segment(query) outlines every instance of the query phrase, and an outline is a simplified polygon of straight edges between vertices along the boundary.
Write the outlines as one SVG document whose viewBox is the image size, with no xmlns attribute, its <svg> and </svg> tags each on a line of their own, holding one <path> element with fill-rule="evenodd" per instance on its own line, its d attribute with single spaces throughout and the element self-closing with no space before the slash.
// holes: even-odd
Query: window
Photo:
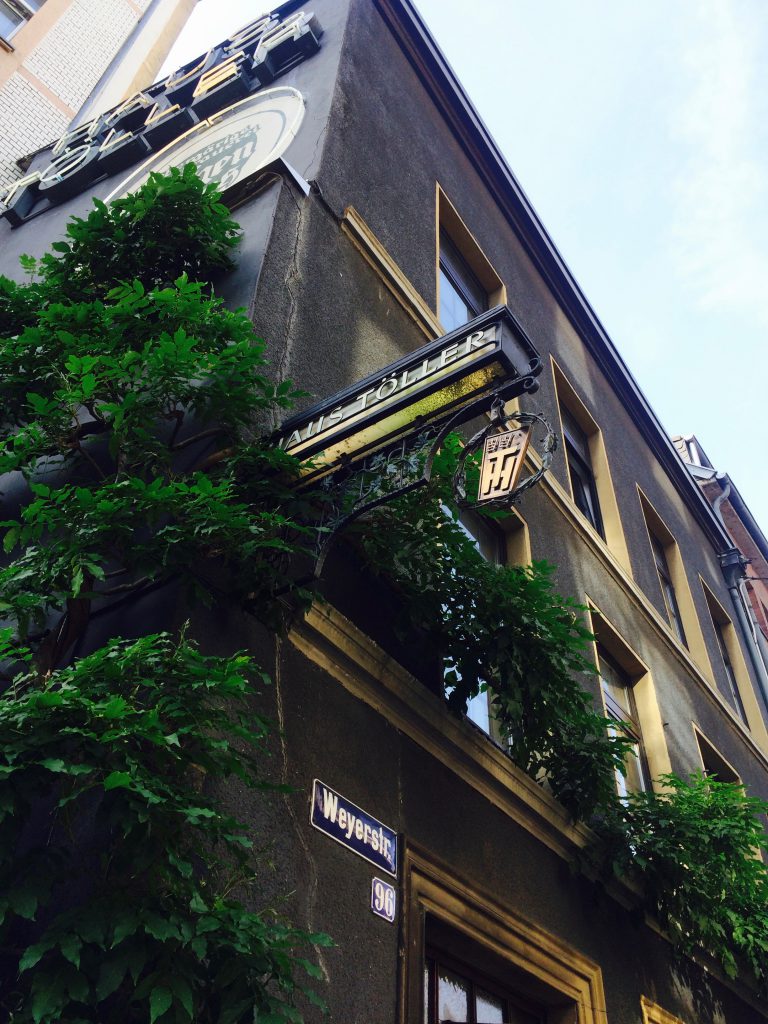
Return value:
<svg viewBox="0 0 768 1024">
<path fill-rule="evenodd" d="M 650 788 L 649 775 L 639 719 L 634 693 L 634 683 L 630 676 L 598 641 L 597 645 L 598 665 L 604 703 L 607 716 L 616 725 L 611 727 L 616 735 L 626 735 L 632 742 L 632 746 L 625 760 L 625 774 L 616 773 L 617 788 L 620 796 L 625 796 L 629 793 L 642 791 Z"/>
<path fill-rule="evenodd" d="M 439 293 L 440 299 L 439 318 L 447 333 L 474 318 L 488 308 L 488 296 L 457 248 L 445 232 L 440 230 L 440 248 L 439 271 L 440 276 Z"/>
<path fill-rule="evenodd" d="M 475 1024 L 543 1024 L 545 1018 L 541 1010 L 515 993 L 506 992 L 490 979 L 478 975 L 468 967 L 438 951 L 428 950 L 425 965 L 424 1024 L 440 1024 L 447 1021 Z"/>
<path fill-rule="evenodd" d="M 711 742 L 694 725 L 694 730 L 704 773 L 715 781 L 725 783 L 741 783 L 741 778 L 734 768 L 730 765 Z"/>
<path fill-rule="evenodd" d="M 688 646 L 673 582 L 672 579 L 664 545 L 658 537 L 651 533 L 650 538 L 656 567 L 668 620 L 679 640 L 684 646 Z"/>
<path fill-rule="evenodd" d="M 744 725 L 751 730 L 755 739 L 762 743 L 766 740 L 765 724 L 758 704 L 737 632 L 727 613 L 705 581 L 700 577 L 715 636 L 718 657 L 713 655 L 712 666 L 715 671 L 714 679 L 718 688 Z"/>
<path fill-rule="evenodd" d="M 601 537 L 610 551 L 626 572 L 631 574 L 631 566 L 618 507 L 612 483 L 607 453 L 602 431 L 558 364 L 552 358 L 552 370 L 559 415 L 567 477 L 571 500 L 582 515 L 572 517 L 579 522 L 585 520 L 592 529 L 589 533 Z M 551 484 L 557 489 L 557 484 L 554 479 Z"/>
<path fill-rule="evenodd" d="M 604 711 L 614 734 L 627 736 L 633 744 L 625 759 L 625 774 L 616 772 L 617 791 L 622 798 L 629 793 L 650 790 L 654 780 L 672 770 L 666 743 L 665 730 L 650 671 L 619 633 L 587 596 L 590 629 L 595 636 L 595 659 L 599 675 Z"/>
<path fill-rule="evenodd" d="M 713 613 L 712 619 L 718 646 L 724 667 L 727 683 L 728 695 L 732 703 L 743 722 L 747 725 L 747 716 L 741 696 L 734 666 L 729 649 L 729 641 L 733 641 L 732 635 L 726 637 L 726 631 L 731 635 L 734 628 L 730 621 L 724 622 L 715 617 Z M 713 612 L 711 605 L 709 612 Z"/>
<path fill-rule="evenodd" d="M 434 1024 L 441 1020 L 494 1024 L 575 1024 L 605 1024 L 606 1009 L 600 968 L 577 949 L 524 918 L 504 902 L 504 892 L 490 894 L 477 891 L 471 881 L 458 875 L 454 868 L 434 862 L 425 852 L 407 845 L 404 856 L 403 949 L 408 952 L 401 958 L 401 998 L 398 1024 Z M 439 1003 L 442 974 L 443 1005 Z M 458 1008 L 445 1003 L 453 997 Z M 466 1006 L 467 1015 L 459 1016 Z"/>
<path fill-rule="evenodd" d="M 709 679 L 713 678 L 710 656 L 711 643 L 707 646 L 694 602 L 680 550 L 672 533 L 638 486 L 638 493 L 649 540 L 649 554 L 650 564 L 645 567 L 647 592 L 658 608 L 661 598 L 660 612 L 672 635 L 683 647 L 687 648 L 703 674 Z"/>
<path fill-rule="evenodd" d="M 605 537 L 594 472 L 592 466 L 588 437 L 568 409 L 562 408 L 561 412 L 564 440 L 565 455 L 573 498 L 576 505 L 592 526 L 603 538 Z"/>
<path fill-rule="evenodd" d="M 506 292 L 502 281 L 452 204 L 438 184 L 437 199 L 436 263 L 437 267 L 437 310 L 441 327 L 447 333 L 463 325 L 487 309 L 506 303 Z"/>
<path fill-rule="evenodd" d="M 723 625 L 713 619 L 713 624 L 718 645 L 725 669 L 728 686 L 729 691 L 738 712 L 743 721 L 746 723 L 746 716 L 736 679 L 735 672 L 728 650 L 724 634 Z"/>
<path fill-rule="evenodd" d="M 458 518 L 457 523 L 472 542 L 480 554 L 488 561 L 495 564 L 505 564 L 504 538 L 494 523 L 485 519 L 479 514 L 470 510 L 463 510 Z M 467 706 L 466 716 L 486 733 L 495 739 L 499 740 L 493 719 L 492 706 L 492 695 L 487 690 L 470 699 Z"/>
<path fill-rule="evenodd" d="M 34 15 L 46 0 L 0 0 L 0 37 L 8 39 Z"/>
</svg>

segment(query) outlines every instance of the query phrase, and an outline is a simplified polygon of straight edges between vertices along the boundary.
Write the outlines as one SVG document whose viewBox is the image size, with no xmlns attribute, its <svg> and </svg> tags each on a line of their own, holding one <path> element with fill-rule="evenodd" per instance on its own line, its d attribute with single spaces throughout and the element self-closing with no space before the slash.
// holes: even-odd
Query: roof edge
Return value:
<svg viewBox="0 0 768 1024">
<path fill-rule="evenodd" d="M 627 397 L 629 407 L 655 455 L 667 470 L 678 492 L 716 547 L 731 548 L 730 538 L 688 471 L 654 410 L 588 301 L 486 126 L 411 0 L 375 0 L 376 5 L 441 112 L 451 126 L 499 205 L 515 228 L 528 255 L 606 376 Z"/>
</svg>

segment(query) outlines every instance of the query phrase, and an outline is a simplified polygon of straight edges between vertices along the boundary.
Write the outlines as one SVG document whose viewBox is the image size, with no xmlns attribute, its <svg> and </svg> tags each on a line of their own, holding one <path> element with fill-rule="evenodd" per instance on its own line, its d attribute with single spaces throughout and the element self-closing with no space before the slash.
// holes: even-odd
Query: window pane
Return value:
<svg viewBox="0 0 768 1024">
<path fill-rule="evenodd" d="M 484 520 L 482 516 L 469 510 L 462 510 L 458 518 L 454 520 L 484 558 L 491 563 L 498 564 L 503 563 L 503 548 L 501 535 L 491 522 Z M 491 696 L 487 691 L 478 694 L 467 702 L 466 716 L 488 734 L 492 735 Z M 447 507 L 443 506 L 445 514 L 453 519 L 453 513 Z M 453 667 L 453 663 L 447 663 L 446 670 Z"/>
<path fill-rule="evenodd" d="M 25 20 L 20 14 L 4 2 L 0 0 L 0 35 L 6 39 L 11 37 L 18 28 Z"/>
<path fill-rule="evenodd" d="M 442 967 L 438 968 L 438 1006 L 437 1021 L 450 1021 L 466 1023 L 469 1019 L 469 1001 L 468 984 L 465 980 Z"/>
<path fill-rule="evenodd" d="M 488 308 L 488 297 L 482 286 L 451 239 L 441 229 L 440 236 L 440 320 L 447 332 L 458 328 Z"/>
<path fill-rule="evenodd" d="M 625 758 L 625 764 L 626 776 L 624 782 L 627 789 L 631 792 L 642 792 L 647 788 L 642 764 L 640 744 L 635 742 Z"/>
<path fill-rule="evenodd" d="M 484 519 L 481 515 L 470 510 L 460 510 L 458 523 L 473 543 L 485 560 L 493 564 L 504 564 L 502 536 L 494 523 Z"/>
<path fill-rule="evenodd" d="M 600 676 L 604 691 L 631 720 L 634 716 L 630 693 L 631 682 L 613 661 L 609 659 L 604 650 L 600 647 L 598 651 Z"/>
<path fill-rule="evenodd" d="M 424 991 L 423 1018 L 424 1024 L 430 1024 L 431 1019 L 429 1013 L 430 1008 L 429 1003 L 430 981 L 432 971 L 434 968 L 433 962 L 428 960 L 425 964 L 424 975 Z"/>
<path fill-rule="evenodd" d="M 747 720 L 745 711 L 738 686 L 735 674 L 726 643 L 721 624 L 713 620 L 716 636 L 725 669 L 730 691 L 730 695 L 734 702 L 736 709 L 745 725 Z"/>
<path fill-rule="evenodd" d="M 467 304 L 441 266 L 440 271 L 440 321 L 447 333 L 466 323 L 476 315 Z"/>
<path fill-rule="evenodd" d="M 590 464 L 584 461 L 566 438 L 565 451 L 569 476 L 575 504 L 598 533 L 603 536 L 602 524 L 596 488 Z"/>
<path fill-rule="evenodd" d="M 590 455 L 588 439 L 584 431 L 567 408 L 561 408 L 561 415 L 564 433 L 567 441 L 574 449 L 585 463 L 590 464 Z"/>
<path fill-rule="evenodd" d="M 489 696 L 487 692 L 483 692 L 476 695 L 468 701 L 466 714 L 468 718 L 481 728 L 485 732 L 490 734 L 491 728 L 489 701 Z"/>
<path fill-rule="evenodd" d="M 642 747 L 639 740 L 634 743 L 625 756 L 624 765 L 624 773 L 618 770 L 615 773 L 617 789 L 620 798 L 624 797 L 633 792 L 641 792 L 648 789 L 648 784 L 644 764 Z M 617 721 L 608 726 L 608 735 L 635 738 L 622 723 Z"/>
<path fill-rule="evenodd" d="M 503 1001 L 493 996 L 478 989 L 476 993 L 476 1016 L 478 1024 L 505 1024 L 504 1008 Z"/>
</svg>

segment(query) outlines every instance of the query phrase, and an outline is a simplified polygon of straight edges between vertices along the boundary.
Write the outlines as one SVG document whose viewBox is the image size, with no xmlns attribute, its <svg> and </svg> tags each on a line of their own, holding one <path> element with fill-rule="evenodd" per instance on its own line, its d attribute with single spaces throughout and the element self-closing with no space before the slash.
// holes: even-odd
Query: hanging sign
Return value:
<svg viewBox="0 0 768 1024">
<path fill-rule="evenodd" d="M 507 497 L 515 490 L 529 444 L 531 429 L 529 425 L 489 436 L 485 440 L 480 473 L 478 504 Z"/>
<path fill-rule="evenodd" d="M 397 835 L 394 831 L 325 784 L 315 778 L 313 786 L 312 806 L 310 819 L 313 826 L 361 857 L 388 873 L 396 876 L 398 867 L 398 844 Z"/>
</svg>

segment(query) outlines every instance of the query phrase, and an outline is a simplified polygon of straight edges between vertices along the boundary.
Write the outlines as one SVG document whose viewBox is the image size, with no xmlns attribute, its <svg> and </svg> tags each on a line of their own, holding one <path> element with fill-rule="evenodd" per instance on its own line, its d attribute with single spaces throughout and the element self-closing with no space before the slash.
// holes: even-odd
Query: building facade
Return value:
<svg viewBox="0 0 768 1024">
<path fill-rule="evenodd" d="M 740 562 L 732 556 L 726 563 L 729 568 L 733 566 L 731 590 L 738 589 L 746 616 L 743 632 L 753 642 L 747 645 L 754 661 L 756 674 L 763 682 L 763 687 L 768 689 L 768 541 L 735 484 L 727 473 L 717 472 L 694 435 L 674 438 L 674 442 L 693 477 L 707 498 L 716 514 L 721 520 L 741 558 Z"/>
<path fill-rule="evenodd" d="M 151 82 L 196 0 L 67 0 L 1 0 L 0 11 L 0 195 L 25 173 L 18 162 L 61 136 L 97 87 L 106 69 L 115 63 L 122 63 L 124 95 L 105 95 L 103 110 Z M 130 60 L 119 62 L 121 48 L 130 39 Z"/>
<path fill-rule="evenodd" d="M 465 325 L 506 305 L 541 357 L 540 389 L 519 399 L 522 411 L 541 411 L 563 441 L 549 471 L 519 505 L 519 515 L 487 540 L 469 523 L 487 557 L 514 563 L 544 558 L 557 566 L 557 588 L 587 606 L 598 673 L 591 685 L 595 704 L 629 730 L 639 752 L 622 786 L 655 786 L 660 775 L 704 770 L 719 778 L 740 780 L 750 794 L 768 798 L 768 708 L 723 562 L 735 543 L 679 456 L 409 0 L 293 0 L 190 65 L 79 129 L 56 149 L 36 156 L 1 225 L 0 272 L 17 278 L 20 254 L 42 255 L 61 236 L 67 219 L 142 182 L 149 170 L 194 160 L 205 179 L 221 181 L 244 233 L 237 270 L 219 287 L 229 305 L 245 308 L 269 344 L 275 370 L 323 403 L 447 335 L 465 341 Z M 332 1020 L 360 1024 L 434 1024 L 439 1020 L 532 1024 L 758 1024 L 768 1009 L 745 980 L 729 980 L 714 963 L 673 960 L 669 940 L 638 912 L 634 893 L 617 883 L 600 899 L 590 874 L 575 867 L 591 836 L 547 792 L 511 764 L 481 698 L 458 720 L 383 623 L 386 615 L 342 551 L 325 566 L 324 597 L 279 645 L 219 608 L 194 625 L 203 645 L 253 648 L 276 680 L 268 710 L 281 727 L 274 769 L 292 787 L 254 827 L 265 831 L 296 923 L 332 934 L 337 946 L 320 954 Z M 377 857 L 359 856 L 319 821 L 341 815 L 365 822 Z"/>
</svg>

